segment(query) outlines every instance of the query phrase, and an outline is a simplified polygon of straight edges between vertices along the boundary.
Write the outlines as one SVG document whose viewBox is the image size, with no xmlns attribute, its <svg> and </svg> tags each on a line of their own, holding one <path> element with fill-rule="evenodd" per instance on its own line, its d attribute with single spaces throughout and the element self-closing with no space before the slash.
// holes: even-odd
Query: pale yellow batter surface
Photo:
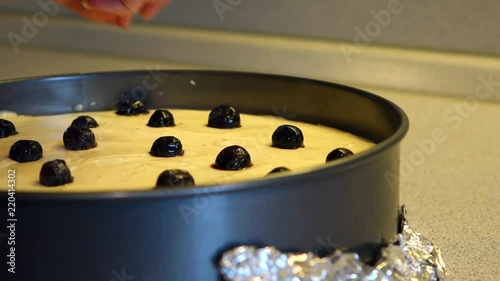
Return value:
<svg viewBox="0 0 500 281">
<path fill-rule="evenodd" d="M 152 128 L 146 125 L 153 110 L 148 114 L 137 116 L 118 116 L 113 111 L 78 113 L 37 117 L 6 115 L 0 117 L 14 123 L 19 134 L 6 138 L 0 139 L 0 170 L 3 174 L 2 178 L 6 179 L 9 169 L 16 169 L 16 192 L 98 192 L 140 190 L 152 189 L 160 173 L 167 169 L 184 169 L 191 173 L 197 186 L 235 182 L 262 178 L 275 167 L 285 166 L 295 171 L 324 164 L 327 154 L 332 150 L 339 147 L 349 148 L 356 154 L 368 149 L 375 144 L 349 134 L 329 127 L 290 121 L 270 116 L 241 115 L 242 127 L 234 129 L 221 129 L 211 128 L 206 125 L 209 111 L 181 110 L 169 110 L 174 116 L 176 127 Z M 82 114 L 94 117 L 100 126 L 92 129 L 98 144 L 96 148 L 84 151 L 69 151 L 64 148 L 62 138 L 64 132 L 74 119 Z M 211 168 L 218 153 L 224 148 L 231 145 L 239 145 L 248 150 L 252 158 L 253 166 L 247 169 L 238 171 L 222 171 Z M 46 187 L 39 184 L 39 174 L 42 164 L 53 159 L 64 159 L 69 167 L 74 178 L 73 183 L 57 187 Z M 281 124 L 291 124 L 299 127 L 304 135 L 304 148 L 288 150 L 271 147 L 271 136 L 275 129 Z M 35 162 L 25 163 L 18 163 L 8 158 L 9 151 L 12 144 L 22 139 L 39 141 L 44 150 L 43 158 Z M 157 158 L 149 154 L 152 143 L 160 136 L 175 136 L 181 140 L 185 152 L 183 156 L 171 158 Z M 0 186 L 0 190 L 7 190 L 7 183 Z"/>
</svg>

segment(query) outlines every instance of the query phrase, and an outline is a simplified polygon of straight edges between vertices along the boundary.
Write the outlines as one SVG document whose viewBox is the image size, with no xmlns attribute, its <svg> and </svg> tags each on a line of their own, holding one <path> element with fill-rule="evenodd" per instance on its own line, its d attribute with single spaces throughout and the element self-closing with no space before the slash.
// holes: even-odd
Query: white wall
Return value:
<svg viewBox="0 0 500 281">
<path fill-rule="evenodd" d="M 375 18 L 371 13 L 386 10 L 389 4 L 400 4 L 399 13 L 392 15 L 386 26 L 368 36 L 371 44 L 388 45 L 496 55 L 500 54 L 500 2 L 493 0 L 474 1 L 466 0 L 350 0 L 346 1 L 336 0 L 312 0 L 308 1 L 276 0 L 173 0 L 172 5 L 165 10 L 152 22 L 156 23 L 217 29 L 279 34 L 320 38 L 331 40 L 353 42 L 356 34 L 356 26 L 362 30 Z M 0 4 L 0 9 L 5 12 L 26 11 L 31 13 L 39 8 L 36 2 L 45 0 L 33 0 Z M 214 6 L 217 1 L 224 3 L 234 3 L 232 10 L 224 13 L 222 18 L 218 15 Z M 61 13 L 62 16 L 69 13 Z"/>
</svg>

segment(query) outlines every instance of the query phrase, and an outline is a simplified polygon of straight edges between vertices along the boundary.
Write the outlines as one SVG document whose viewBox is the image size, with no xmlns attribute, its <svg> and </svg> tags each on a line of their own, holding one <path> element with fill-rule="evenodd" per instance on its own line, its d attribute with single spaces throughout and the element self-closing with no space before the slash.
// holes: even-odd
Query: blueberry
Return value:
<svg viewBox="0 0 500 281">
<path fill-rule="evenodd" d="M 54 186 L 58 186 L 73 182 L 73 178 L 69 169 L 64 160 L 58 160 L 49 161 L 43 164 L 40 173 L 39 180 L 42 185 L 51 187 Z"/>
<path fill-rule="evenodd" d="M 73 120 L 72 124 L 71 122 L 71 127 L 84 128 L 95 128 L 99 126 L 96 120 L 93 118 L 89 116 L 80 116 Z"/>
<path fill-rule="evenodd" d="M 147 125 L 151 127 L 168 127 L 175 126 L 175 122 L 172 113 L 167 110 L 156 110 L 151 116 Z"/>
<path fill-rule="evenodd" d="M 63 134 L 63 139 L 64 145 L 67 150 L 86 150 L 91 149 L 97 146 L 94 133 L 90 129 L 86 128 L 69 127 Z"/>
<path fill-rule="evenodd" d="M 337 148 L 332 151 L 327 155 L 326 162 L 332 161 L 338 159 L 354 155 L 354 154 L 351 150 L 344 148 Z"/>
<path fill-rule="evenodd" d="M 268 173 L 267 175 L 269 175 L 277 173 L 292 171 L 289 168 L 285 167 L 278 167 L 276 168 L 275 168 Z"/>
<path fill-rule="evenodd" d="M 9 154 L 9 158 L 20 163 L 37 161 L 43 157 L 43 151 L 42 147 L 39 142 L 31 140 L 19 140 L 11 146 Z"/>
<path fill-rule="evenodd" d="M 184 170 L 176 169 L 171 170 L 167 170 L 161 173 L 158 178 L 156 184 L 156 188 L 175 187 L 179 187 L 183 186 L 185 187 L 190 186 L 194 186 L 195 184 L 194 180 L 190 173 Z"/>
<path fill-rule="evenodd" d="M 232 145 L 223 149 L 217 156 L 213 167 L 222 170 L 239 170 L 252 166 L 251 158 L 247 150 L 240 146 L 236 145 Z"/>
<path fill-rule="evenodd" d="M 173 136 L 164 136 L 155 140 L 151 148 L 150 153 L 152 156 L 161 157 L 171 157 L 180 156 L 184 153 L 182 144 L 180 140 Z"/>
<path fill-rule="evenodd" d="M 304 138 L 302 132 L 298 127 L 291 125 L 280 125 L 274 132 L 272 136 L 272 146 L 279 148 L 288 149 L 296 149 L 304 146 L 303 142 Z"/>
<path fill-rule="evenodd" d="M 0 138 L 4 138 L 17 134 L 16 128 L 12 122 L 4 119 L 0 119 Z"/>
<path fill-rule="evenodd" d="M 118 104 L 118 107 L 116 111 L 116 114 L 121 115 L 127 115 L 125 116 L 136 115 L 144 114 L 148 113 L 148 111 L 145 107 L 144 103 L 142 101 L 130 100 L 130 99 L 125 101 Z"/>
<path fill-rule="evenodd" d="M 240 116 L 239 111 L 235 108 L 228 105 L 220 105 L 212 110 L 209 115 L 208 122 L 209 127 L 226 129 L 230 128 L 234 128 L 241 127 Z"/>
</svg>

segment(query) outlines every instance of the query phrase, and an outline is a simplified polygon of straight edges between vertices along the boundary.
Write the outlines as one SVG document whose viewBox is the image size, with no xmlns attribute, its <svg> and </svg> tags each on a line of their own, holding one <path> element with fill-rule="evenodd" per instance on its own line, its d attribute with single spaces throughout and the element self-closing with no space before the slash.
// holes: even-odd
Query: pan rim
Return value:
<svg viewBox="0 0 500 281">
<path fill-rule="evenodd" d="M 206 196 L 217 194 L 246 191 L 250 189 L 263 188 L 267 189 L 285 187 L 287 183 L 301 180 L 310 175 L 327 171 L 331 174 L 338 174 L 357 167 L 399 144 L 409 130 L 409 120 L 405 112 L 393 102 L 383 97 L 361 89 L 337 83 L 307 78 L 273 74 L 222 70 L 187 70 L 165 69 L 157 72 L 168 74 L 211 74 L 253 76 L 264 78 L 275 79 L 284 81 L 289 80 L 299 81 L 321 85 L 342 90 L 349 93 L 373 100 L 396 113 L 399 119 L 399 126 L 392 135 L 363 153 L 338 161 L 327 163 L 320 167 L 315 167 L 299 172 L 294 172 L 286 176 L 273 177 L 223 185 L 200 186 L 189 188 L 177 188 L 153 190 L 115 192 L 73 192 L 69 193 L 57 192 L 16 192 L 16 198 L 23 200 L 40 202 L 49 201 L 80 201 L 127 200 L 168 199 L 198 196 L 202 194 Z M 11 79 L 0 81 L 0 84 L 60 79 L 77 79 L 82 77 L 123 75 L 124 74 L 147 74 L 146 70 L 128 70 L 124 71 L 112 71 L 81 73 L 75 73 L 46 76 L 39 76 Z M 0 197 L 5 197 L 7 192 L 4 192 Z"/>
</svg>

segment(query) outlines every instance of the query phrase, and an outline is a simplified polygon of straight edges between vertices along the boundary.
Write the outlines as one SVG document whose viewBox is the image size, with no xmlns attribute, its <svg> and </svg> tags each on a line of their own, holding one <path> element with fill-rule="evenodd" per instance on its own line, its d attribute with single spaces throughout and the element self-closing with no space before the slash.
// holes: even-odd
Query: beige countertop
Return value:
<svg viewBox="0 0 500 281">
<path fill-rule="evenodd" d="M 451 280 L 500 280 L 500 173 L 500 140 L 495 120 L 500 120 L 500 104 L 480 102 L 476 110 L 464 110 L 463 116 L 458 113 L 451 113 L 455 106 L 461 106 L 466 99 L 433 97 L 414 94 L 379 90 L 372 91 L 388 98 L 403 108 L 410 118 L 410 130 L 403 142 L 401 154 L 402 164 L 400 197 L 402 203 L 406 205 L 409 211 L 409 219 L 412 226 L 438 245 L 442 250 Z M 434 130 L 443 130 L 445 138 L 441 142 L 431 141 Z"/>
<path fill-rule="evenodd" d="M 472 91 L 468 97 L 445 97 L 390 90 L 380 90 L 365 88 L 390 99 L 403 108 L 409 116 L 411 124 L 409 133 L 402 143 L 402 155 L 401 202 L 409 208 L 409 219 L 412 226 L 437 244 L 442 250 L 449 274 L 449 280 L 500 280 L 500 136 L 497 123 L 500 118 L 500 103 L 478 101 L 477 107 L 473 107 L 475 99 Z M 148 67 L 173 68 L 190 68 L 195 66 L 155 60 L 125 59 L 118 57 L 104 56 L 26 48 L 19 55 L 13 55 L 9 46 L 2 46 L 0 50 L 0 60 L 4 66 L 0 70 L 0 79 L 53 74 L 132 69 L 144 69 Z M 438 141 L 431 139 L 437 129 L 444 136 Z M 500 95 L 500 87 L 492 88 L 492 95 Z"/>
</svg>

